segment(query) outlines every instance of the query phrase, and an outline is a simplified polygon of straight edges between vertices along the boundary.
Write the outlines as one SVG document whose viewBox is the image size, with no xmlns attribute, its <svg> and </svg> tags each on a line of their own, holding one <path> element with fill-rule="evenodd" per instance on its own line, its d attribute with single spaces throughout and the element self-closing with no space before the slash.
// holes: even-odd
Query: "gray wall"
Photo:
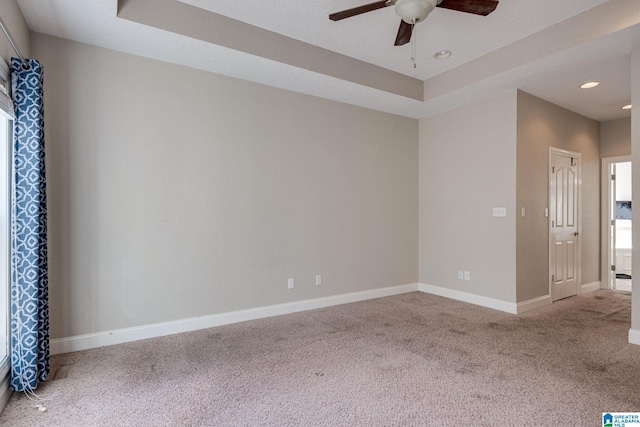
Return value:
<svg viewBox="0 0 640 427">
<path fill-rule="evenodd" d="M 522 302 L 549 294 L 549 275 L 548 220 L 544 214 L 549 202 L 548 187 L 549 146 L 582 153 L 582 284 L 600 282 L 600 150 L 599 145 L 600 123 L 518 90 L 517 113 L 517 207 L 525 207 L 526 217 L 517 216 L 517 301 Z"/>
<path fill-rule="evenodd" d="M 421 283 L 432 285 L 509 302 L 515 302 L 515 213 L 516 141 L 516 91 L 510 91 L 487 99 L 420 121 L 420 245 L 419 278 Z M 507 217 L 493 217 L 493 207 L 507 207 Z M 471 281 L 457 280 L 458 270 L 470 271 Z"/>
<path fill-rule="evenodd" d="M 32 50 L 45 66 L 45 87 L 50 236 L 51 338 L 63 337 L 417 282 L 418 266 L 418 121 L 250 83 L 39 34 L 32 34 Z M 288 277 L 296 278 L 296 289 L 287 290 Z M 314 286 L 315 274 L 323 274 L 322 286 Z"/>
<path fill-rule="evenodd" d="M 602 158 L 622 156 L 631 155 L 631 118 L 620 119 L 601 122 L 600 141 L 600 153 Z"/>
<path fill-rule="evenodd" d="M 549 145 L 583 153 L 583 283 L 599 282 L 599 192 L 600 124 L 522 92 L 509 91 L 420 122 L 33 33 L 32 54 L 45 64 L 46 124 L 49 183 L 52 337 L 57 338 L 408 283 L 419 282 L 511 302 L 527 300 L 548 294 L 548 228 L 543 213 L 548 203 L 547 172 Z M 638 292 L 634 296 L 634 329 L 640 329 Z M 507 218 L 492 218 L 491 208 L 506 206 Z M 471 281 L 458 281 L 457 270 L 471 271 Z M 296 290 L 286 290 L 286 278 L 296 277 Z M 312 285 L 315 274 L 323 274 L 323 286 Z M 520 206 L 527 209 L 527 217 L 519 217 Z M 604 123 L 603 135 L 612 130 Z"/>
<path fill-rule="evenodd" d="M 20 51 L 24 57 L 29 57 L 29 29 L 18 5 L 15 0 L 4 0 L 0 2 L 0 16 L 14 39 Z M 17 57 L 13 49 L 4 34 L 0 30 L 0 56 L 5 63 L 9 64 L 11 57 Z"/>
</svg>

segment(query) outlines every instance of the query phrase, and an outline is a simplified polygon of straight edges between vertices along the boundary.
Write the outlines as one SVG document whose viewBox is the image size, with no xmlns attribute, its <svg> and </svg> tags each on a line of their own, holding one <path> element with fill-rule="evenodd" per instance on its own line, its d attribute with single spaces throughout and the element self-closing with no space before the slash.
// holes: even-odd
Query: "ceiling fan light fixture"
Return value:
<svg viewBox="0 0 640 427">
<path fill-rule="evenodd" d="M 435 8 L 441 0 L 398 0 L 395 4 L 395 13 L 399 16 L 408 24 L 415 24 L 423 21 Z"/>
<path fill-rule="evenodd" d="M 632 104 L 628 104 L 622 107 L 621 108 L 621 109 L 626 110 L 631 110 L 632 108 Z"/>
<path fill-rule="evenodd" d="M 589 89 L 597 87 L 600 83 L 601 82 L 593 81 L 592 82 L 588 82 L 581 85 L 580 88 L 583 89 Z"/>
</svg>

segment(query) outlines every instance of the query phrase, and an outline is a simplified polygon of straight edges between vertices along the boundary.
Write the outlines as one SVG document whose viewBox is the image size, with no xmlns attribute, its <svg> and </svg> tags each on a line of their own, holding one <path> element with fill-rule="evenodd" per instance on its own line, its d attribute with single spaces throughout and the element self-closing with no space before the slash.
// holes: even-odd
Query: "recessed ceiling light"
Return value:
<svg viewBox="0 0 640 427">
<path fill-rule="evenodd" d="M 600 83 L 601 82 L 592 81 L 594 82 L 589 82 L 585 83 L 580 86 L 581 89 L 588 89 L 597 87 Z"/>
<path fill-rule="evenodd" d="M 622 107 L 620 107 L 624 110 L 628 110 L 632 109 L 632 105 L 631 104 L 627 104 L 629 105 L 626 105 Z"/>
<path fill-rule="evenodd" d="M 440 60 L 449 58 L 452 54 L 453 53 L 449 50 L 442 50 L 437 52 L 433 55 L 435 59 L 440 59 Z"/>
</svg>

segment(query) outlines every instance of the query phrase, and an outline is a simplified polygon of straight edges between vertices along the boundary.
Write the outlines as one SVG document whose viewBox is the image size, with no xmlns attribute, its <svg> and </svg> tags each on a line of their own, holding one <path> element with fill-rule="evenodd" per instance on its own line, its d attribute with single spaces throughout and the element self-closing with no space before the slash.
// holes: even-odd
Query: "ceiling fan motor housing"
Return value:
<svg viewBox="0 0 640 427">
<path fill-rule="evenodd" d="M 395 13 L 399 16 L 408 24 L 413 24 L 421 22 L 429 15 L 442 0 L 397 0 L 395 4 Z"/>
</svg>

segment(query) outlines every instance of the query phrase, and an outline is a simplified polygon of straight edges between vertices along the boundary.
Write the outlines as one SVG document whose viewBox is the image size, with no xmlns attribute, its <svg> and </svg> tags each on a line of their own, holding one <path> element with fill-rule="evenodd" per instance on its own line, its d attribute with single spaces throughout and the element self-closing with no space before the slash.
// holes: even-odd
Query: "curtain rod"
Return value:
<svg viewBox="0 0 640 427">
<path fill-rule="evenodd" d="M 0 27 L 11 45 L 16 54 L 22 62 L 22 67 L 26 69 L 30 68 L 28 63 L 21 54 L 12 36 L 8 30 L 4 22 L 0 16 Z"/>
</svg>

